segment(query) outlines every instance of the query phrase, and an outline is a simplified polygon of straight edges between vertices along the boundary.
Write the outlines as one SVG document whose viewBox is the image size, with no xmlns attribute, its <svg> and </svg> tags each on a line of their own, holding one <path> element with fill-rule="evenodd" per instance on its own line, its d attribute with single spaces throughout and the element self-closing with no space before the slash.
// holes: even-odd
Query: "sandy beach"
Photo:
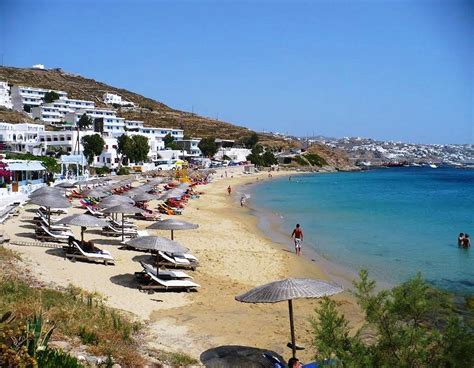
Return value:
<svg viewBox="0 0 474 368">
<path fill-rule="evenodd" d="M 200 186 L 196 189 L 204 194 L 197 199 L 191 200 L 180 218 L 200 225 L 197 230 L 175 232 L 175 239 L 190 249 L 200 262 L 200 267 L 194 272 L 189 272 L 201 287 L 198 292 L 188 293 L 161 292 L 148 294 L 137 290 L 133 272 L 142 270 L 136 258 L 142 256 L 142 252 L 119 249 L 119 238 L 106 238 L 97 230 L 87 230 L 85 238 L 110 251 L 116 259 L 116 266 L 70 261 L 64 258 L 61 250 L 40 247 L 8 245 L 20 253 L 27 262 L 27 269 L 36 277 L 44 282 L 64 286 L 71 284 L 102 295 L 110 306 L 123 310 L 146 322 L 148 345 L 153 348 L 185 352 L 198 359 L 205 350 L 223 345 L 243 345 L 273 350 L 287 358 L 291 356 L 291 350 L 285 346 L 290 340 L 287 303 L 250 305 L 237 302 L 234 297 L 258 285 L 289 277 L 329 278 L 312 260 L 294 255 L 287 247 L 274 243 L 257 228 L 257 219 L 246 207 L 241 208 L 239 204 L 239 187 L 261 180 L 270 180 L 267 173 L 244 175 L 228 169 L 228 177 L 221 178 L 219 173 L 211 184 Z M 307 348 L 297 354 L 304 361 L 311 359 L 315 353 L 311 348 L 312 333 L 309 320 L 318 301 L 314 300 L 297 300 L 295 304 L 295 322 L 297 343 Z M 34 228 L 29 221 L 34 215 L 37 206 L 26 205 L 19 216 L 11 219 L 1 227 L 11 237 L 11 241 L 33 242 Z M 341 309 L 354 324 L 360 323 L 356 305 L 347 291 L 335 297 L 340 303 Z M 74 200 L 74 207 L 69 209 L 68 214 L 85 212 Z M 169 237 L 169 232 L 148 230 L 150 234 Z M 140 229 L 146 228 L 151 222 L 136 221 Z M 228 195 L 226 189 L 230 185 L 234 189 L 232 196 Z M 78 237 L 80 228 L 70 227 Z M 280 171 L 272 177 L 289 174 Z M 156 203 L 152 201 L 151 206 L 156 208 Z"/>
</svg>

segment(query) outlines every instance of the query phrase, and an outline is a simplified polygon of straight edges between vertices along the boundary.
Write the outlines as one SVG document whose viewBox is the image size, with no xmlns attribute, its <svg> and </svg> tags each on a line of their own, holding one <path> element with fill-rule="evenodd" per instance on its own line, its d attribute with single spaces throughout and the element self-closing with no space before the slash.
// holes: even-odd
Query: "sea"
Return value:
<svg viewBox="0 0 474 368">
<path fill-rule="evenodd" d="M 458 248 L 457 239 L 460 232 L 474 234 L 474 170 L 452 168 L 406 167 L 368 170 L 361 172 L 317 173 L 267 180 L 244 189 L 249 198 L 249 205 L 256 210 L 262 229 L 272 236 L 279 232 L 280 237 L 273 237 L 293 249 L 289 235 L 297 222 L 304 230 L 304 243 L 303 252 L 310 253 L 312 257 L 346 270 L 353 276 L 362 268 L 367 269 L 371 277 L 386 285 L 394 285 L 420 273 L 424 278 L 437 287 L 462 294 L 474 294 L 474 245 L 469 249 Z"/>
</svg>

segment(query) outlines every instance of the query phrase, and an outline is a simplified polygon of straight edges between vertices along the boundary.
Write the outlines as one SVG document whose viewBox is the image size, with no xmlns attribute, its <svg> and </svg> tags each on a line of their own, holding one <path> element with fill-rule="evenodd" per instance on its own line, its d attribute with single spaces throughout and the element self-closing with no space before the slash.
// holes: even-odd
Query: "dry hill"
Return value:
<svg viewBox="0 0 474 368">
<path fill-rule="evenodd" d="M 60 69 L 41 70 L 37 69 L 6 67 L 0 67 L 0 80 L 6 81 L 10 84 L 28 86 L 66 91 L 71 98 L 93 100 L 98 107 L 106 107 L 101 98 L 106 91 L 121 95 L 123 99 L 136 103 L 140 108 L 135 110 L 121 109 L 117 115 L 130 119 L 144 120 L 146 126 L 157 127 L 168 127 L 184 129 L 186 135 L 198 137 L 214 136 L 218 138 L 235 139 L 249 135 L 251 131 L 246 128 L 181 111 L 172 108 L 160 102 L 129 91 L 124 89 L 113 87 L 104 83 L 78 75 L 65 72 Z M 287 140 L 260 133 L 260 140 L 263 144 L 275 147 L 287 147 L 291 145 Z M 0 121 L 22 122 L 22 114 L 5 111 L 0 111 Z"/>
</svg>

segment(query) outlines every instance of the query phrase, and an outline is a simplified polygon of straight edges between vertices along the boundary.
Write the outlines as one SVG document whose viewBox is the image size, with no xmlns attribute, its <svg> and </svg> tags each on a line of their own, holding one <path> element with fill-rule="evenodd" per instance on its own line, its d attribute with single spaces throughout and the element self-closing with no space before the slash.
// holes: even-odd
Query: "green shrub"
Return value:
<svg viewBox="0 0 474 368">
<path fill-rule="evenodd" d="M 117 171 L 117 175 L 129 175 L 130 173 L 130 171 L 128 167 L 122 167 Z"/>
<path fill-rule="evenodd" d="M 304 157 L 309 161 L 311 165 L 316 166 L 320 166 L 320 167 L 328 165 L 327 161 L 325 159 L 318 155 L 314 153 L 309 153 L 304 155 Z"/>
<path fill-rule="evenodd" d="M 111 170 L 107 167 L 100 167 L 95 169 L 97 175 L 105 175 L 110 174 Z"/>
<path fill-rule="evenodd" d="M 78 334 L 81 339 L 81 343 L 88 345 L 98 345 L 99 341 L 99 337 L 98 336 L 95 332 L 90 330 L 84 326 L 81 326 Z"/>
<path fill-rule="evenodd" d="M 296 162 L 298 164 L 302 166 L 308 166 L 308 162 L 305 160 L 300 156 L 296 156 L 291 159 Z"/>
</svg>

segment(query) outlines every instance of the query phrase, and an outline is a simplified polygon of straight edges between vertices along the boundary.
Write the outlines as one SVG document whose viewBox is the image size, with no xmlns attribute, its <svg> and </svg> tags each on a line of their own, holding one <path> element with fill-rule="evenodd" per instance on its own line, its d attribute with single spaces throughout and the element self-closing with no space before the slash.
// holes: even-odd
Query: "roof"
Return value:
<svg viewBox="0 0 474 368">
<path fill-rule="evenodd" d="M 6 169 L 10 171 L 43 171 L 46 169 L 40 161 L 36 161 L 16 160 L 4 160 L 4 162 L 8 165 Z"/>
</svg>

